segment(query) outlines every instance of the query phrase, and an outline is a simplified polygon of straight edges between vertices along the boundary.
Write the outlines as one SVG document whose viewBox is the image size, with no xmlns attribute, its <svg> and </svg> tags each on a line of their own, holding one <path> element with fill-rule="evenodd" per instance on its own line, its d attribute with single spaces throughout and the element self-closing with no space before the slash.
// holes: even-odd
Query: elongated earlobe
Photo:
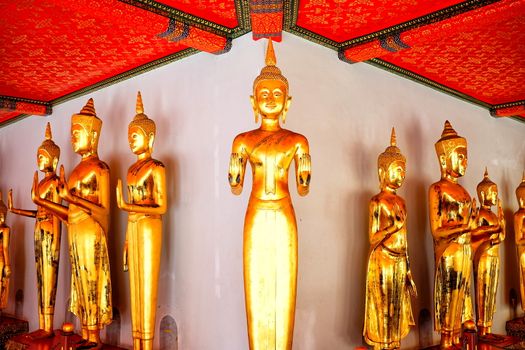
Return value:
<svg viewBox="0 0 525 350">
<path fill-rule="evenodd" d="M 253 95 L 251 96 L 250 97 L 250 101 L 252 106 L 253 114 L 254 112 L 255 123 L 258 124 L 259 118 L 259 114 L 255 99 Z"/>
</svg>

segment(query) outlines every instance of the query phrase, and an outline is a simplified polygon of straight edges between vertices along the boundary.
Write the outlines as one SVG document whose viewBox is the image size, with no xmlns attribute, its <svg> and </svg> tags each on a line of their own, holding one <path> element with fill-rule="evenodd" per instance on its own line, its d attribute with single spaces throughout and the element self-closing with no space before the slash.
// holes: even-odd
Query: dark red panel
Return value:
<svg viewBox="0 0 525 350">
<path fill-rule="evenodd" d="M 417 38 L 411 36 L 428 37 L 426 41 L 417 40 L 418 44 L 410 49 L 380 57 L 384 60 L 489 104 L 502 104 L 525 99 L 525 37 L 525 0 L 504 0 L 432 25 L 450 33 L 437 37 L 426 34 L 432 31 L 427 28 L 413 31 L 401 40 L 409 42 Z M 457 26 L 458 22 L 463 25 Z"/>
<path fill-rule="evenodd" d="M 269 1 L 267 0 L 250 0 L 249 4 L 250 8 L 250 14 L 252 30 L 252 36 L 254 40 L 258 40 L 262 38 L 268 38 L 280 42 L 282 39 L 283 15 L 283 0 L 277 0 Z"/>
<path fill-rule="evenodd" d="M 430 0 L 361 0 L 357 1 L 345 0 L 300 0 L 298 10 L 297 25 L 310 31 L 338 42 L 342 42 L 384 29 L 442 9 L 461 2 L 460 0 L 444 0 L 440 1 Z"/>
<path fill-rule="evenodd" d="M 209 21 L 231 28 L 238 26 L 235 4 L 234 0 L 163 0 L 158 2 Z"/>
<path fill-rule="evenodd" d="M 4 111 L 0 110 L 0 124 L 21 114 L 20 112 Z"/>
<path fill-rule="evenodd" d="M 165 31 L 169 19 L 150 12 L 113 0 L 91 1 L 87 0 L 67 1 L 52 1 L 38 0 L 12 1 L 0 0 L 1 19 L 0 25 L 0 94 L 44 101 L 52 100 L 181 50 L 187 47 L 155 37 L 159 33 Z"/>
</svg>

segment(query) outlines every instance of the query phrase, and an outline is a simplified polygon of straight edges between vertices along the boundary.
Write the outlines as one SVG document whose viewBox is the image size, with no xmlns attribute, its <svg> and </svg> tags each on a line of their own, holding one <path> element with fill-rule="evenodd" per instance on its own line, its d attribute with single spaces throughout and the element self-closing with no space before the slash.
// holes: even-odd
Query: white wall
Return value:
<svg viewBox="0 0 525 350">
<path fill-rule="evenodd" d="M 299 230 L 299 276 L 294 349 L 350 349 L 362 344 L 365 275 L 368 247 L 368 199 L 379 190 L 376 172 L 376 157 L 388 146 L 391 126 L 396 126 L 399 146 L 408 159 L 407 178 L 399 193 L 408 203 L 409 246 L 414 275 L 421 296 L 412 302 L 416 320 L 422 307 L 431 309 L 434 260 L 433 247 L 428 221 L 426 193 L 430 184 L 440 177 L 433 144 L 439 139 L 445 119 L 449 119 L 459 134 L 469 141 L 469 167 L 462 183 L 473 195 L 487 165 L 492 180 L 498 183 L 508 220 L 517 207 L 514 192 L 525 166 L 525 124 L 509 119 L 494 119 L 483 109 L 366 64 L 350 65 L 339 61 L 334 51 L 285 33 L 282 44 L 275 44 L 278 64 L 289 81 L 293 100 L 285 127 L 303 134 L 309 139 L 313 164 L 311 193 L 304 198 L 293 195 Z M 244 194 L 239 197 L 232 195 L 226 180 L 231 143 L 235 135 L 255 127 L 249 101 L 253 80 L 264 64 L 265 41 L 255 42 L 247 35 L 234 41 L 231 53 L 219 56 L 201 53 L 55 107 L 51 117 L 30 117 L 0 130 L 0 187 L 4 192 L 13 187 L 16 206 L 31 209 L 30 188 L 36 165 L 36 149 L 43 140 L 46 121 L 51 121 L 55 141 L 62 149 L 61 163 L 68 174 L 80 158 L 71 149 L 69 138 L 70 116 L 80 111 L 89 97 L 93 97 L 98 116 L 104 121 L 99 150 L 100 158 L 110 164 L 113 187 L 135 160 L 127 145 L 127 123 L 135 116 L 135 93 L 141 89 L 146 113 L 158 124 L 154 155 L 167 166 L 169 209 L 164 218 L 164 234 L 157 320 L 168 314 L 174 317 L 179 327 L 179 349 L 247 349 L 242 277 L 242 225 L 252 179 L 248 173 Z M 14 291 L 21 288 L 25 293 L 23 314 L 30 322 L 31 331 L 37 328 L 36 286 L 31 219 L 9 214 L 8 221 L 14 230 L 11 251 L 13 262 L 12 292 L 8 312 L 14 311 Z M 125 347 L 131 344 L 128 275 L 121 270 L 122 252 L 127 216 L 118 210 L 112 197 L 112 222 L 109 234 L 114 303 L 121 311 L 122 323 L 121 342 Z M 514 250 L 512 226 L 509 221 L 507 240 L 501 247 L 502 265 L 494 331 L 504 334 L 504 322 L 511 317 L 509 289 L 518 287 L 517 266 Z M 64 230 L 55 322 L 56 329 L 63 323 L 69 290 L 70 271 Z M 403 348 L 418 348 L 418 327 L 403 342 Z"/>
</svg>

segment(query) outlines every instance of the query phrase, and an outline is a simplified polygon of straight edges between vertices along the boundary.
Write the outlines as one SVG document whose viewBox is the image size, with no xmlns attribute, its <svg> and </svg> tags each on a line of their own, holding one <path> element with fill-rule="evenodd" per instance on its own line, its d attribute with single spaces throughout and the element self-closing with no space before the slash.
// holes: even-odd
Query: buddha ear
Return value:
<svg viewBox="0 0 525 350">
<path fill-rule="evenodd" d="M 283 125 L 286 121 L 286 117 L 289 107 L 290 106 L 292 97 L 290 96 L 288 96 L 283 107 L 283 110 L 281 114 L 282 118 Z"/>
<path fill-rule="evenodd" d="M 57 158 L 59 157 L 54 157 L 52 162 L 53 170 L 55 171 L 57 167 L 59 159 Z"/>
<path fill-rule="evenodd" d="M 91 145 L 93 146 L 97 143 L 96 142 L 98 134 L 97 131 L 92 131 Z"/>
<path fill-rule="evenodd" d="M 440 154 L 439 156 L 439 160 L 442 167 L 444 168 L 446 165 L 446 158 L 445 154 Z"/>
<path fill-rule="evenodd" d="M 155 139 L 155 135 L 153 132 L 149 134 L 148 147 L 149 145 L 150 152 L 153 148 L 154 140 Z"/>
<path fill-rule="evenodd" d="M 252 95 L 250 96 L 250 100 L 252 107 L 255 119 L 255 122 L 257 125 L 259 117 L 259 113 L 258 111 L 256 98 Z"/>
<path fill-rule="evenodd" d="M 385 174 L 386 176 L 384 169 L 381 167 L 379 167 L 378 170 L 378 176 L 380 184 L 380 188 L 382 188 L 384 183 L 385 183 Z"/>
<path fill-rule="evenodd" d="M 481 203 L 479 204 L 483 205 L 485 204 L 485 200 L 486 196 L 485 191 L 482 190 L 480 193 L 480 201 Z"/>
</svg>

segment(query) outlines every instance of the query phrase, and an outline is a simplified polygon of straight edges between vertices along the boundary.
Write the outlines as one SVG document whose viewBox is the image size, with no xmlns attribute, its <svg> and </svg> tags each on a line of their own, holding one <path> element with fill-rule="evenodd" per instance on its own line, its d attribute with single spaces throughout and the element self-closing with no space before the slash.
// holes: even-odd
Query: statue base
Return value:
<svg viewBox="0 0 525 350">
<path fill-rule="evenodd" d="M 34 339 L 26 334 L 17 335 L 6 342 L 5 350 L 30 350 L 53 349 L 88 349 L 90 348 L 82 346 L 86 344 L 79 334 L 72 333 L 67 333 L 61 330 L 55 330 L 54 335 L 46 338 Z M 91 349 L 122 350 L 124 348 L 103 344 L 98 347 L 91 347 Z"/>
<path fill-rule="evenodd" d="M 5 315 L 0 315 L 0 349 L 4 349 L 7 341 L 11 338 L 15 336 L 20 334 L 27 333 L 29 328 L 27 321 L 17 319 L 13 317 Z"/>
<path fill-rule="evenodd" d="M 500 335 L 496 334 L 487 334 L 489 335 L 479 337 L 477 344 L 477 350 L 486 350 L 509 349 L 525 349 L 525 342 L 521 341 L 519 338 L 511 336 Z M 425 348 L 429 350 L 440 349 L 440 345 L 436 345 L 431 347 Z M 460 350 L 463 347 L 457 345 L 450 349 L 456 350 L 456 349 Z"/>
<path fill-rule="evenodd" d="M 525 317 L 521 317 L 506 322 L 506 331 L 509 336 L 513 336 L 518 338 L 523 341 L 525 341 Z"/>
</svg>

